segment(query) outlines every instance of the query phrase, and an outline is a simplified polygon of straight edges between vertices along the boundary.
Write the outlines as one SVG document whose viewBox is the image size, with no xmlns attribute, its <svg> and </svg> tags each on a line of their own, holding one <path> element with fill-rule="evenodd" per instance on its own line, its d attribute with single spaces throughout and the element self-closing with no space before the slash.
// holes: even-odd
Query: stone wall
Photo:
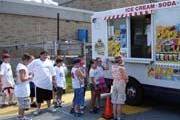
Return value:
<svg viewBox="0 0 180 120">
<path fill-rule="evenodd" d="M 45 39 L 43 40 L 48 41 L 56 40 L 57 32 L 57 21 L 56 19 L 48 18 L 37 17 L 27 16 L 18 15 L 10 14 L 0 14 L 0 20 L 1 18 L 0 27 L 0 41 L 6 40 L 7 41 L 11 41 L 12 43 L 16 41 L 21 41 L 22 43 L 24 39 L 27 42 L 29 42 L 33 40 L 38 41 L 41 39 Z M 60 20 L 60 38 L 63 39 L 70 39 L 74 40 L 77 39 L 76 33 L 77 31 L 77 29 L 83 28 L 88 29 L 89 33 L 90 31 L 90 23 L 86 22 L 73 21 L 65 20 Z M 90 37 L 89 35 L 89 39 L 91 39 Z"/>
<path fill-rule="evenodd" d="M 0 48 L 2 48 L 2 46 L 12 46 L 17 44 L 18 47 L 25 44 L 27 48 L 29 44 L 33 44 L 34 43 L 35 45 L 39 43 L 40 46 L 43 46 L 44 43 L 52 41 L 56 41 L 57 37 L 57 20 L 52 18 L 48 18 L 38 17 L 19 15 L 11 14 L 0 14 L 0 40 Z M 89 35 L 89 40 L 91 40 L 91 36 L 90 35 L 91 31 L 91 27 L 90 23 L 86 22 L 64 20 L 60 20 L 60 37 L 61 41 L 69 40 L 73 41 L 77 40 L 77 29 L 83 28 L 84 29 L 88 29 Z M 12 51 L 14 55 L 18 52 L 22 52 L 22 48 L 21 51 L 17 51 L 14 47 Z"/>
<path fill-rule="evenodd" d="M 89 33 L 89 41 L 91 41 L 91 31 L 90 16 L 94 13 L 91 11 L 70 8 L 59 6 L 54 6 L 42 4 L 25 2 L 16 0 L 13 1 L 9 0 L 4 0 L 0 2 L 0 53 L 5 48 L 9 50 L 13 56 L 21 56 L 23 52 L 39 53 L 40 49 L 56 49 L 54 42 L 58 41 L 57 40 L 57 13 L 60 13 L 60 22 L 59 26 L 60 30 L 59 32 L 60 36 L 60 43 L 68 40 L 74 42 L 78 44 L 77 37 L 77 29 L 87 29 Z M 81 44 L 78 45 L 71 48 L 80 48 Z M 80 51 L 74 50 L 74 55 Z M 51 52 L 55 52 L 55 50 Z"/>
</svg>

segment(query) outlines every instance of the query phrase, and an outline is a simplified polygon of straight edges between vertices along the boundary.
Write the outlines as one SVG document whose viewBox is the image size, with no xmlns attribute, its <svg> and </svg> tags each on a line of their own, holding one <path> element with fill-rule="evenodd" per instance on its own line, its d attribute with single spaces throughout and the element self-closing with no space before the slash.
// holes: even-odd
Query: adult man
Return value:
<svg viewBox="0 0 180 120">
<path fill-rule="evenodd" d="M 41 103 L 43 103 L 43 101 L 46 101 L 49 110 L 54 111 L 54 110 L 50 108 L 51 104 L 52 94 L 53 83 L 54 85 L 56 84 L 55 77 L 55 71 L 53 65 L 51 61 L 47 59 L 48 54 L 47 51 L 43 51 L 40 53 L 40 57 L 39 59 L 35 59 L 29 66 L 30 71 L 32 71 L 34 75 L 35 84 L 36 88 L 36 93 L 37 109 L 34 113 L 36 115 L 38 115 L 40 111 Z"/>
<path fill-rule="evenodd" d="M 146 19 L 145 17 L 146 21 L 146 27 L 145 34 L 147 38 L 146 37 L 147 43 L 147 56 L 145 57 L 151 58 L 151 46 L 152 42 L 151 31 L 151 16 L 150 15 L 146 15 Z"/>
<path fill-rule="evenodd" d="M 13 75 L 10 63 L 9 64 L 10 60 L 10 55 L 8 53 L 4 53 L 2 56 L 2 59 L 3 61 L 0 67 L 0 89 L 2 89 L 2 91 L 4 94 L 2 102 L 2 105 L 0 106 L 5 106 L 5 102 L 7 101 L 5 101 L 8 96 L 9 100 L 8 98 L 8 104 L 11 105 L 16 103 L 14 102 L 13 102 L 14 86 L 15 82 L 14 81 Z"/>
</svg>

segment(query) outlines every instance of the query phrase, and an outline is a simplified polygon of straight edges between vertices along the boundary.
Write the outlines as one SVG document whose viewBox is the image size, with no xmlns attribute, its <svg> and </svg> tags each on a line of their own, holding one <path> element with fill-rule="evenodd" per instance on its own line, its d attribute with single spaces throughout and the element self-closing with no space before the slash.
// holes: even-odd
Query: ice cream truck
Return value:
<svg viewBox="0 0 180 120">
<path fill-rule="evenodd" d="M 163 100 L 178 101 L 180 102 L 180 0 L 169 0 L 160 2 L 145 4 L 110 10 L 99 12 L 95 12 L 91 18 L 92 22 L 92 58 L 100 57 L 103 59 L 107 58 L 111 60 L 115 55 L 121 54 L 125 62 L 125 66 L 129 77 L 129 81 L 126 88 L 127 99 L 127 103 L 133 105 L 137 105 L 142 103 L 143 99 L 146 95 L 163 99 Z M 112 79 L 111 70 L 111 69 L 105 71 L 105 79 Z"/>
</svg>

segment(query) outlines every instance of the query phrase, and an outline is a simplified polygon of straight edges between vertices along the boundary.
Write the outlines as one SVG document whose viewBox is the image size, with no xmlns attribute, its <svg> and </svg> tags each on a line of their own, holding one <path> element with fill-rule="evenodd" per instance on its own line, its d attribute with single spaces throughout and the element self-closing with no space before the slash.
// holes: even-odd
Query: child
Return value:
<svg viewBox="0 0 180 120">
<path fill-rule="evenodd" d="M 72 82 L 72 86 L 74 90 L 73 106 L 72 110 L 73 108 L 74 110 L 75 116 L 79 116 L 78 117 L 82 114 L 80 109 L 80 105 L 84 104 L 82 103 L 84 96 L 83 91 L 84 93 L 84 89 L 82 89 L 83 87 L 83 80 L 84 76 L 80 70 L 80 59 L 75 59 L 74 61 L 74 65 L 71 71 Z"/>
<path fill-rule="evenodd" d="M 80 113 L 83 114 L 84 114 L 85 99 L 85 86 L 86 82 L 85 84 L 86 80 L 85 82 L 86 76 L 86 69 L 84 65 L 84 60 L 80 59 L 80 65 L 78 70 L 78 74 L 80 82 L 81 91 L 83 95 L 81 98 Z"/>
<path fill-rule="evenodd" d="M 128 81 L 128 77 L 124 66 L 123 65 L 123 61 L 121 56 L 117 56 L 119 57 L 115 57 L 115 63 L 116 64 L 112 65 L 112 69 L 113 83 L 113 88 L 112 93 L 111 100 L 113 104 L 113 110 L 114 120 L 120 120 L 121 118 L 122 109 L 122 105 L 125 103 L 126 97 L 125 91 L 126 85 L 126 84 Z"/>
<path fill-rule="evenodd" d="M 99 106 L 100 105 L 96 104 L 96 101 L 100 95 L 99 84 L 99 72 L 97 66 L 97 62 L 96 60 L 92 60 L 91 63 L 91 67 L 89 72 L 90 82 L 89 80 L 91 91 L 91 106 L 92 108 L 90 110 L 91 113 L 96 113 L 99 111 L 97 111 Z"/>
<path fill-rule="evenodd" d="M 30 87 L 29 82 L 31 78 L 32 80 L 32 76 L 29 75 L 29 72 L 27 66 L 31 61 L 31 56 L 28 54 L 24 54 L 22 58 L 22 62 L 18 64 L 16 69 L 17 79 L 15 87 L 15 95 L 17 98 L 19 107 L 18 116 L 18 120 L 30 120 L 30 119 L 24 116 L 24 111 L 29 109 L 30 107 L 30 97 L 29 99 L 30 93 Z"/>
<path fill-rule="evenodd" d="M 57 58 L 56 61 L 55 72 L 56 70 L 56 80 L 57 84 L 56 89 L 56 106 L 54 107 L 61 107 L 62 101 L 63 90 L 65 89 L 66 85 L 65 70 L 64 71 L 63 60 L 61 58 Z"/>
<path fill-rule="evenodd" d="M 8 101 L 8 105 L 13 105 L 16 103 L 13 101 L 14 89 L 14 84 L 15 84 L 12 71 L 11 66 L 9 62 L 10 62 L 10 55 L 8 53 L 4 53 L 2 56 L 3 62 L 0 67 L 0 87 L 2 90 L 3 94 L 2 103 L 1 107 L 6 106 L 6 99 L 9 98 Z"/>
</svg>

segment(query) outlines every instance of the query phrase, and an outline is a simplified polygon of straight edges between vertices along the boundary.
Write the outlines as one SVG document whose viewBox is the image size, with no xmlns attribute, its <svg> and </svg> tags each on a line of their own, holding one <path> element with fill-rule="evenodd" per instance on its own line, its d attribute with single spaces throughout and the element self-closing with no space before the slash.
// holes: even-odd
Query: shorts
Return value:
<svg viewBox="0 0 180 120">
<path fill-rule="evenodd" d="M 90 88 L 92 92 L 96 92 L 94 93 L 98 95 L 100 94 L 100 90 L 99 85 L 98 83 L 96 86 L 94 84 L 90 84 Z"/>
<path fill-rule="evenodd" d="M 30 107 L 30 98 L 28 97 L 17 97 L 19 108 L 26 110 L 28 110 Z"/>
<path fill-rule="evenodd" d="M 62 96 L 64 92 L 64 89 L 61 87 L 57 87 L 56 90 L 56 95 L 58 96 Z"/>
<path fill-rule="evenodd" d="M 111 91 L 112 81 L 114 80 L 106 78 L 105 77 L 105 82 L 108 90 L 106 91 L 110 92 Z"/>
<path fill-rule="evenodd" d="M 95 85 L 91 83 L 89 86 L 90 86 L 91 91 L 93 91 L 100 90 L 98 89 L 99 87 L 98 83 L 95 87 Z"/>
<path fill-rule="evenodd" d="M 32 82 L 30 82 L 30 97 L 35 97 L 35 84 Z"/>
<path fill-rule="evenodd" d="M 38 87 L 36 87 L 36 99 L 37 103 L 43 103 L 45 101 L 51 100 L 52 98 L 52 90 L 43 89 Z"/>
<path fill-rule="evenodd" d="M 124 104 L 126 99 L 126 92 L 125 94 L 126 87 L 126 83 L 123 81 L 119 81 L 114 83 L 113 84 L 113 89 L 112 87 L 113 91 L 112 89 L 111 102 L 114 104 Z"/>
<path fill-rule="evenodd" d="M 84 91 L 84 88 L 76 88 L 78 89 L 74 89 L 74 96 L 73 103 L 76 105 L 83 105 L 84 103 L 84 93 L 83 95 Z"/>
</svg>

